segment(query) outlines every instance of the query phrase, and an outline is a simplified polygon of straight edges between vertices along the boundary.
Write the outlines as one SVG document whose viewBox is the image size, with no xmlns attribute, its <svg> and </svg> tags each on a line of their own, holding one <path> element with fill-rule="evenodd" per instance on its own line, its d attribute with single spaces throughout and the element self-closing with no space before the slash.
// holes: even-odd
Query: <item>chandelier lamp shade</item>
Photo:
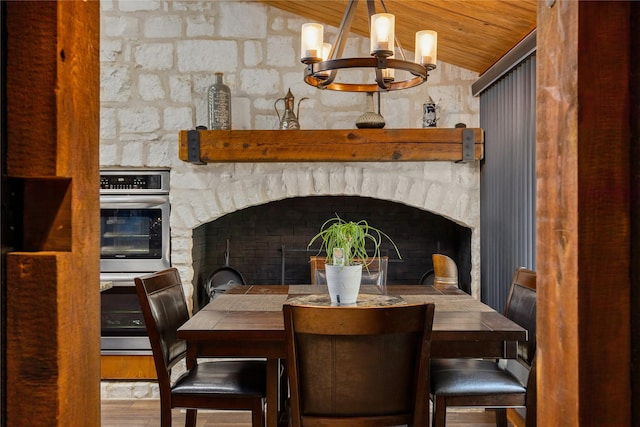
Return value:
<svg viewBox="0 0 640 427">
<path fill-rule="evenodd" d="M 415 39 L 415 61 L 406 60 L 400 41 L 395 39 L 395 17 L 387 11 L 383 0 L 378 0 L 384 13 L 375 13 L 375 0 L 366 0 L 369 17 L 370 39 L 370 57 L 343 58 L 343 54 L 356 9 L 358 0 L 349 0 L 333 45 L 324 41 L 324 25 L 317 23 L 306 23 L 301 26 L 301 62 L 305 64 L 304 79 L 307 84 L 322 89 L 352 92 L 363 92 L 390 91 L 415 87 L 427 81 L 428 72 L 436 68 L 437 54 L 437 32 L 429 30 L 417 31 Z M 360 82 L 336 78 L 339 70 L 358 69 L 372 70 L 375 75 L 375 82 Z M 396 70 L 404 71 L 407 78 L 398 80 Z M 363 73 L 369 77 L 372 73 Z"/>
</svg>

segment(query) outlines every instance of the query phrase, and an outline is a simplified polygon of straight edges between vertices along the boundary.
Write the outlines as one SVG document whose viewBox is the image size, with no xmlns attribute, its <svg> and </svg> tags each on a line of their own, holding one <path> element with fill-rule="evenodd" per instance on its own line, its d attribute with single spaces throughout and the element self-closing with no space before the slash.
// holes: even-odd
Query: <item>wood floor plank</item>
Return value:
<svg viewBox="0 0 640 427">
<path fill-rule="evenodd" d="M 106 399 L 101 402 L 101 427 L 157 427 L 160 423 L 160 407 L 159 400 L 146 399 L 130 400 L 122 400 Z M 251 427 L 250 411 L 198 411 L 198 418 L 197 427 Z M 447 427 L 494 427 L 496 422 L 493 411 L 471 410 L 452 410 L 447 413 Z M 185 410 L 174 409 L 172 413 L 173 425 L 177 426 L 184 425 Z"/>
</svg>

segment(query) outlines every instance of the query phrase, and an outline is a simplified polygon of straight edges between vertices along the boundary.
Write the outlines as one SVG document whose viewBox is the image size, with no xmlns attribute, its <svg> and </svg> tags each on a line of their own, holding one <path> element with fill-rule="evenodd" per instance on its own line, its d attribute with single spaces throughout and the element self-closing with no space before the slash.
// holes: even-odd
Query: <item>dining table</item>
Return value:
<svg viewBox="0 0 640 427">
<path fill-rule="evenodd" d="M 329 301 L 326 285 L 236 285 L 217 296 L 195 314 L 178 329 L 177 337 L 186 341 L 187 349 L 186 361 L 188 369 L 196 364 L 198 358 L 215 357 L 265 358 L 267 366 L 267 427 L 280 425 L 283 404 L 283 396 L 287 386 L 283 370 L 286 365 L 286 343 L 282 310 L 283 304 L 288 301 L 314 304 Z M 394 304 L 435 302 L 435 312 L 433 324 L 431 357 L 438 358 L 470 357 L 475 358 L 516 358 L 518 341 L 527 340 L 527 330 L 453 285 L 387 285 L 384 294 Z M 375 286 L 362 285 L 356 305 L 370 304 L 375 295 L 380 295 L 380 289 Z"/>
</svg>

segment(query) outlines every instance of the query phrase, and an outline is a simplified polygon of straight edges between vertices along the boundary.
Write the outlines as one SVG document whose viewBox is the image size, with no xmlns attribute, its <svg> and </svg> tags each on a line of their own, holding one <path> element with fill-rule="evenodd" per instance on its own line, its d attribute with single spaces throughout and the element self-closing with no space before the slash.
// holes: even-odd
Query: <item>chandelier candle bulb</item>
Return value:
<svg viewBox="0 0 640 427">
<path fill-rule="evenodd" d="M 379 54 L 389 56 L 393 54 L 395 42 L 395 18 L 393 14 L 385 13 L 371 15 L 371 36 L 370 34 L 371 52 L 372 55 Z"/>
<path fill-rule="evenodd" d="M 332 44 L 324 42 L 322 46 L 322 61 L 327 61 L 329 58 L 330 53 L 332 48 Z M 329 77 L 330 72 L 328 71 L 320 71 L 315 74 L 319 79 L 325 79 Z"/>
<path fill-rule="evenodd" d="M 323 43 L 322 48 L 322 60 L 325 61 L 329 59 L 330 51 L 331 53 L 332 45 L 329 43 Z"/>
<path fill-rule="evenodd" d="M 395 78 L 395 70 L 392 68 L 386 68 L 382 70 L 382 75 L 384 80 L 387 81 L 393 81 Z M 395 58 L 395 54 L 389 57 L 389 59 L 393 59 Z"/>
<path fill-rule="evenodd" d="M 416 33 L 415 48 L 415 62 L 426 66 L 436 66 L 437 56 L 437 32 L 429 30 L 424 30 Z"/>
<path fill-rule="evenodd" d="M 306 23 L 302 25 L 301 34 L 301 61 L 305 63 L 312 62 L 320 62 L 322 59 L 321 55 L 323 50 L 323 25 L 316 23 Z"/>
</svg>

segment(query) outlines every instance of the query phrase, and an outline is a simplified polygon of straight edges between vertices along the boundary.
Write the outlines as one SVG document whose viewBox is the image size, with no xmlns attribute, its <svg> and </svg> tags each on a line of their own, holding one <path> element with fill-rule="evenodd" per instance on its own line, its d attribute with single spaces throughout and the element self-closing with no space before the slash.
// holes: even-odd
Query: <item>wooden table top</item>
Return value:
<svg viewBox="0 0 640 427">
<path fill-rule="evenodd" d="M 178 330 L 178 337 L 186 340 L 193 346 L 199 346 L 201 351 L 211 356 L 242 356 L 285 357 L 285 342 L 282 306 L 288 299 L 305 295 L 328 293 L 324 285 L 251 285 L 235 287 L 214 299 L 197 313 Z M 387 285 L 387 294 L 398 296 L 407 303 L 430 302 L 435 303 L 432 352 L 434 357 L 515 357 L 517 340 L 527 340 L 527 331 L 491 308 L 454 287 Z M 375 287 L 362 286 L 361 294 L 376 293 Z"/>
<path fill-rule="evenodd" d="M 282 401 L 286 387 L 281 383 L 279 359 L 286 359 L 286 344 L 282 306 L 288 299 L 328 293 L 325 285 L 252 285 L 234 287 L 214 299 L 178 329 L 177 337 L 187 341 L 187 366 L 192 367 L 198 357 L 258 357 L 267 359 L 267 427 L 273 427 L 286 424 L 280 424 L 280 410 L 284 407 Z M 435 302 L 435 308 L 431 352 L 431 357 L 516 357 L 517 340 L 527 340 L 527 331 L 505 317 L 455 287 L 416 286 L 400 286 L 388 285 L 387 295 L 398 296 L 407 303 L 423 302 Z M 377 294 L 377 288 L 373 286 L 361 286 L 360 294 Z"/>
</svg>

